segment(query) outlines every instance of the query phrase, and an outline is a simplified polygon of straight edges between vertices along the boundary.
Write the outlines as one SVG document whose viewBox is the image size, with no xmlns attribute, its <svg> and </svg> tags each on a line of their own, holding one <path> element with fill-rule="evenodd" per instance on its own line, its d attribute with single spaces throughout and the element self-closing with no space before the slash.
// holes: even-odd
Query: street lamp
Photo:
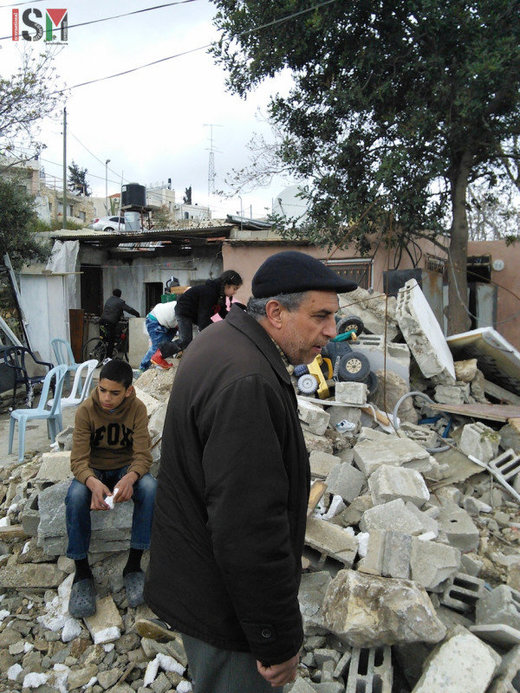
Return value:
<svg viewBox="0 0 520 693">
<path fill-rule="evenodd" d="M 106 208 L 107 216 L 109 215 L 108 194 L 108 164 L 112 161 L 108 158 L 105 162 L 105 197 L 106 199 L 105 204 Z"/>
</svg>

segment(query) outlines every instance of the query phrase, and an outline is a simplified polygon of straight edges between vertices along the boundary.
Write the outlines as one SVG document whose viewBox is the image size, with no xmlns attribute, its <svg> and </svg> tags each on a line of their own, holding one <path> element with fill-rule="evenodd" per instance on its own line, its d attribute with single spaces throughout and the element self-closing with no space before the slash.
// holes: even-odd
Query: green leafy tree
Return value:
<svg viewBox="0 0 520 693">
<path fill-rule="evenodd" d="M 69 173 L 68 182 L 68 188 L 72 193 L 88 196 L 91 194 L 88 183 L 86 179 L 87 173 L 88 172 L 86 168 L 82 169 L 72 160 L 72 164 L 68 166 Z"/>
<path fill-rule="evenodd" d="M 43 260 L 49 255 L 39 242 L 33 230 L 38 227 L 38 221 L 37 214 L 34 208 L 34 202 L 19 182 L 14 177 L 10 180 L 0 178 L 0 208 L 1 212 L 0 235 L 0 259 L 8 252 L 13 267 L 17 269 L 31 260 Z"/>
<path fill-rule="evenodd" d="M 304 194 L 311 204 L 308 227 L 290 232 L 295 236 L 303 235 L 321 245 L 356 243 L 361 252 L 370 252 L 374 233 L 380 233 L 386 243 L 405 248 L 418 237 L 427 237 L 448 251 L 449 300 L 448 327 L 450 333 L 462 331 L 470 324 L 465 305 L 468 228 L 467 211 L 468 185 L 488 174 L 500 162 L 501 144 L 520 134 L 520 14 L 517 0 L 456 0 L 446 3 L 430 0 L 299 2 L 292 0 L 212 0 L 218 9 L 215 22 L 222 34 L 213 54 L 229 70 L 228 87 L 243 97 L 264 79 L 287 69 L 293 74 L 293 85 L 288 96 L 274 95 L 270 105 L 270 118 L 285 133 L 276 155 L 307 185 Z"/>
</svg>

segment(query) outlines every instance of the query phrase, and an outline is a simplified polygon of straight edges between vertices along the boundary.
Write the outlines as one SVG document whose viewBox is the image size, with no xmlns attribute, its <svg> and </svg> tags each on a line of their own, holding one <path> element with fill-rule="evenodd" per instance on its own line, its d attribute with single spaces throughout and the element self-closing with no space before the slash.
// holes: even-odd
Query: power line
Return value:
<svg viewBox="0 0 520 693">
<path fill-rule="evenodd" d="M 112 16 L 87 21 L 75 24 L 68 25 L 67 30 L 80 27 L 104 22 L 129 16 L 165 8 L 167 7 L 194 2 L 197 0 L 177 0 L 174 2 L 167 3 L 160 5 L 154 6 Z M 0 37 L 0 40 L 4 40 L 11 39 L 11 36 Z M 27 4 L 33 4 L 32 0 L 26 3 L 20 3 L 20 5 Z M 14 7 L 18 5 L 9 5 L 6 7 Z"/>
<path fill-rule="evenodd" d="M 191 49 L 169 56 L 164 57 L 136 67 L 107 76 L 86 81 L 61 90 L 57 90 L 52 94 L 60 94 L 78 88 L 92 84 L 116 78 L 177 58 L 193 53 L 210 48 L 213 43 L 209 43 L 199 47 Z M 336 0 L 326 0 L 311 7 L 291 14 L 245 31 L 237 33 L 237 37 L 249 35 L 267 28 L 281 24 L 302 15 L 321 8 L 338 1 Z"/>
</svg>

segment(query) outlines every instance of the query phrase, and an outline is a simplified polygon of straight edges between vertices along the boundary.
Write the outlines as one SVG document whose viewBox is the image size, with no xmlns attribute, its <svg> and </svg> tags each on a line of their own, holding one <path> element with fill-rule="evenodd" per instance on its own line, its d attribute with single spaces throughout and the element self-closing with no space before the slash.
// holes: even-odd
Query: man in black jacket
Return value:
<svg viewBox="0 0 520 693">
<path fill-rule="evenodd" d="M 100 327 L 100 335 L 107 345 L 107 356 L 111 359 L 114 346 L 117 324 L 121 320 L 124 311 L 130 313 L 136 317 L 140 317 L 139 312 L 127 305 L 121 297 L 121 290 L 117 288 L 113 290 L 112 295 L 105 303 L 99 323 Z"/>
<path fill-rule="evenodd" d="M 336 331 L 334 315 L 338 308 L 337 294 L 357 287 L 310 256 L 292 251 L 275 254 L 265 261 L 254 276 L 247 313 L 235 306 L 224 320 L 205 329 L 184 354 L 174 382 L 165 421 L 145 599 L 161 620 L 143 620 L 135 624 L 141 635 L 155 636 L 173 628 L 181 632 L 196 693 L 258 693 L 278 690 L 295 677 L 303 635 L 298 596 L 310 477 L 307 453 L 298 417 L 296 396 L 288 370 L 289 364 L 310 363 Z"/>
</svg>

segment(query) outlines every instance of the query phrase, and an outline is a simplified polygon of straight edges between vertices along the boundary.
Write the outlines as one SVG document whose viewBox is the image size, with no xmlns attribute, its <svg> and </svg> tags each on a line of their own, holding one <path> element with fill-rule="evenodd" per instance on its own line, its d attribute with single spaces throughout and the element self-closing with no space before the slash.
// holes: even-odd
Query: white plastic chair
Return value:
<svg viewBox="0 0 520 693">
<path fill-rule="evenodd" d="M 94 373 L 98 363 L 97 359 L 91 359 L 79 364 L 76 369 L 74 380 L 70 394 L 66 397 L 61 399 L 61 409 L 68 407 L 77 405 L 83 402 L 87 397 L 90 391 Z M 53 401 L 52 399 L 47 402 L 47 406 L 52 406 Z M 82 384 L 82 378 L 85 374 L 85 379 Z"/>
</svg>

